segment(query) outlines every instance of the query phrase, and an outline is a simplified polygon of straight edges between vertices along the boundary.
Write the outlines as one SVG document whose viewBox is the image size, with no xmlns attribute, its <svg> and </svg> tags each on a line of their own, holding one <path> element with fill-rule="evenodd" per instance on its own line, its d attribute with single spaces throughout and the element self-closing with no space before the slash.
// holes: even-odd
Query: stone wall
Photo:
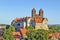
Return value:
<svg viewBox="0 0 60 40">
<path fill-rule="evenodd" d="M 48 22 L 45 18 L 42 23 L 36 23 L 35 28 L 36 29 L 43 29 L 48 30 Z"/>
</svg>

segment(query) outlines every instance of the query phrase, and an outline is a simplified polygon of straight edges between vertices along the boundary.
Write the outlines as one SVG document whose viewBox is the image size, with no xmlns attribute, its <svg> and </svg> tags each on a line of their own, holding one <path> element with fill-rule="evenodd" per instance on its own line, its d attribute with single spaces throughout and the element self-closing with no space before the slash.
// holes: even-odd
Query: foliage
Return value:
<svg viewBox="0 0 60 40">
<path fill-rule="evenodd" d="M 8 29 L 4 29 L 3 38 L 3 40 L 14 40 L 12 33 L 13 31 L 14 33 L 15 29 L 13 26 L 10 26 Z"/>
<path fill-rule="evenodd" d="M 35 30 L 31 25 L 29 28 L 28 26 L 27 34 L 27 38 L 24 39 L 28 40 L 48 40 L 48 34 L 47 30 L 41 29 Z"/>
<path fill-rule="evenodd" d="M 10 26 L 11 25 L 6 25 L 6 29 L 8 29 Z"/>
<path fill-rule="evenodd" d="M 52 25 L 54 26 L 51 26 L 48 28 L 54 32 L 58 32 L 60 30 L 60 26 Z"/>
</svg>

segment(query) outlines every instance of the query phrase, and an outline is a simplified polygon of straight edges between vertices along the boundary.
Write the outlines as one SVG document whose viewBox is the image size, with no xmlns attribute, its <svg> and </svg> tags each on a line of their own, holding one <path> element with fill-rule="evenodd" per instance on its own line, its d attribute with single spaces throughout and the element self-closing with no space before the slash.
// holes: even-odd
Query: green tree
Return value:
<svg viewBox="0 0 60 40">
<path fill-rule="evenodd" d="M 58 32 L 60 30 L 60 26 L 52 25 L 54 26 L 51 26 L 48 28 L 54 32 Z"/>
<path fill-rule="evenodd" d="M 15 32 L 15 27 L 14 26 L 10 26 L 8 30 L 10 31 L 8 32 L 12 32 L 10 33 Z"/>
<path fill-rule="evenodd" d="M 36 31 L 36 39 L 41 40 L 48 40 L 48 31 L 43 29 L 39 29 L 37 30 Z"/>
<path fill-rule="evenodd" d="M 14 40 L 14 38 L 12 34 L 15 30 L 16 29 L 12 26 L 10 26 L 7 30 L 5 27 L 3 35 L 3 40 Z"/>
<path fill-rule="evenodd" d="M 27 38 L 25 39 L 30 40 L 48 40 L 48 31 L 43 29 L 40 29 L 36 30 L 31 26 L 26 29 L 28 29 L 27 32 Z"/>
</svg>

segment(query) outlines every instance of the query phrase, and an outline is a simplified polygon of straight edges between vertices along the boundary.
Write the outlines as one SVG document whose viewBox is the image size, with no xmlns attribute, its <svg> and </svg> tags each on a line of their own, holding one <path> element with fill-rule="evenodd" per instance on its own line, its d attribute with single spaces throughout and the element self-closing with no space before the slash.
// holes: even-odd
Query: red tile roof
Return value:
<svg viewBox="0 0 60 40">
<path fill-rule="evenodd" d="M 22 35 L 26 34 L 27 31 L 26 28 L 21 28 L 20 31 Z"/>
<path fill-rule="evenodd" d="M 35 18 L 35 22 L 38 23 L 43 23 L 41 22 L 45 19 L 43 18 Z M 17 22 L 21 20 L 25 20 L 26 18 L 26 17 L 23 18 L 17 18 L 13 20 L 13 22 Z M 32 17 L 27 17 L 27 20 L 28 19 Z M 36 16 L 39 16 L 39 14 L 36 14 Z M 47 19 L 46 17 L 47 21 L 49 20 Z"/>
<path fill-rule="evenodd" d="M 26 18 L 26 17 L 23 18 L 17 18 L 13 20 L 13 22 L 17 22 L 21 20 L 25 20 Z M 27 17 L 27 20 L 28 19 L 32 17 Z"/>
<path fill-rule="evenodd" d="M 54 38 L 60 37 L 60 32 L 58 33 L 51 33 L 47 36 L 52 37 L 56 37 Z"/>
<path fill-rule="evenodd" d="M 38 23 L 42 23 L 43 19 L 44 18 L 35 18 L 35 22 Z"/>
<path fill-rule="evenodd" d="M 13 20 L 13 22 L 17 22 L 23 19 L 21 18 L 17 18 Z"/>
<path fill-rule="evenodd" d="M 20 32 L 13 32 L 13 35 L 22 35 L 26 34 L 27 31 L 26 28 L 22 28 L 21 27 Z"/>
<path fill-rule="evenodd" d="M 21 35 L 20 32 L 13 32 L 13 35 Z"/>
</svg>

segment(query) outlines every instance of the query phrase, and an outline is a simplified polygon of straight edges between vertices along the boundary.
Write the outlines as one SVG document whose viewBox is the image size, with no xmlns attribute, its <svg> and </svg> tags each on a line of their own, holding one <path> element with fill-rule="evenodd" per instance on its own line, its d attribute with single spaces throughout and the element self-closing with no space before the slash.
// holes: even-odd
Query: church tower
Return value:
<svg viewBox="0 0 60 40">
<path fill-rule="evenodd" d="M 32 16 L 34 19 L 36 12 L 35 8 L 34 7 L 32 10 Z"/>
<path fill-rule="evenodd" d="M 42 19 L 43 17 L 43 12 L 42 7 L 39 11 L 39 15 Z"/>
</svg>

